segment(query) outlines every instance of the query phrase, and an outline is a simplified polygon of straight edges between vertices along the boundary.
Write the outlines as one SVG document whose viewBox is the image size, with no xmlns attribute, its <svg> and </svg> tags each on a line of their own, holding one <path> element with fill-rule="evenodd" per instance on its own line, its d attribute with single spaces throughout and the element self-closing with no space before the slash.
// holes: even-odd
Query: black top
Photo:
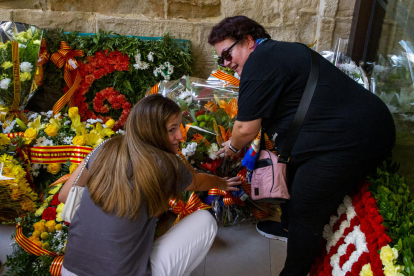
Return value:
<svg viewBox="0 0 414 276">
<path fill-rule="evenodd" d="M 320 66 L 319 80 L 311 103 L 300 133 L 292 152 L 292 161 L 304 161 L 321 153 L 331 151 L 346 151 L 350 158 L 346 162 L 353 162 L 375 156 L 380 152 L 386 152 L 391 150 L 395 141 L 395 129 L 392 117 L 387 107 L 378 97 L 367 90 L 346 75 L 324 58 L 318 54 Z M 309 50 L 301 44 L 268 40 L 259 45 L 253 53 L 251 53 L 244 66 L 241 77 L 237 121 L 249 121 L 262 118 L 262 126 L 279 151 L 283 146 L 289 128 L 296 112 L 309 75 L 311 64 Z"/>
</svg>

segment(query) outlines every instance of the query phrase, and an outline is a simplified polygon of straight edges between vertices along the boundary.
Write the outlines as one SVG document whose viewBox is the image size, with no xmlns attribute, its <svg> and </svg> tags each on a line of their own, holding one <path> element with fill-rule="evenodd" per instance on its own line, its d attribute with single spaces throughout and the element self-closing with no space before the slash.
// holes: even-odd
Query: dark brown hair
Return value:
<svg viewBox="0 0 414 276">
<path fill-rule="evenodd" d="M 219 23 L 213 27 L 211 31 L 208 39 L 208 43 L 213 46 L 217 43 L 229 38 L 235 41 L 239 40 L 243 42 L 247 35 L 251 35 L 254 41 L 260 38 L 270 38 L 270 36 L 264 28 L 264 27 L 259 24 L 255 21 L 245 16 L 234 16 L 225 18 Z"/>
<path fill-rule="evenodd" d="M 113 138 L 104 144 L 98 153 L 88 173 L 87 186 L 90 192 L 91 199 L 107 213 L 115 212 L 120 217 L 136 218 L 143 202 L 147 204 L 149 218 L 167 210 L 169 197 L 178 197 L 177 182 L 179 178 L 178 169 L 179 159 L 175 154 L 169 141 L 166 126 L 168 120 L 182 112 L 179 107 L 174 101 L 159 94 L 155 94 L 142 99 L 132 108 L 125 125 L 125 135 Z"/>
</svg>

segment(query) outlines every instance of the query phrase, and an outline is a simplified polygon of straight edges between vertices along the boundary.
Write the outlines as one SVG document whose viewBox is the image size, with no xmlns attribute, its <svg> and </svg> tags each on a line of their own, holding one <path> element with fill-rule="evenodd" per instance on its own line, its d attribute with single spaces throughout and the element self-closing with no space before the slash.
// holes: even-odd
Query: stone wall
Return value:
<svg viewBox="0 0 414 276">
<path fill-rule="evenodd" d="M 125 35 L 148 36 L 162 36 L 166 31 L 176 38 L 187 39 L 191 41 L 193 54 L 195 58 L 194 71 L 194 76 L 207 77 L 215 66 L 212 56 L 212 48 L 207 42 L 207 38 L 212 26 L 225 17 L 237 15 L 246 15 L 263 25 L 274 39 L 289 41 L 297 41 L 310 44 L 317 40 L 316 49 L 320 51 L 333 49 L 337 38 L 348 38 L 349 36 L 355 0 L 163 0 L 119 0 L 115 1 L 89 0 L 0 0 L 0 19 L 34 24 L 42 28 L 62 28 L 66 31 L 95 32 L 99 30 L 110 31 Z"/>
</svg>

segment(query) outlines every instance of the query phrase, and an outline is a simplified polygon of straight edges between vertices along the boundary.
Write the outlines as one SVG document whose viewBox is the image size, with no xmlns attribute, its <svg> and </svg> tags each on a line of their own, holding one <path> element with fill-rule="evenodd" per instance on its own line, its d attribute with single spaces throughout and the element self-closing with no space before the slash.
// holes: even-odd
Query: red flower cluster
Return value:
<svg viewBox="0 0 414 276">
<path fill-rule="evenodd" d="M 222 159 L 216 159 L 214 160 L 210 161 L 212 162 L 201 163 L 201 167 L 207 170 L 208 170 L 214 174 L 215 172 L 216 174 L 217 169 L 222 163 Z"/>
<path fill-rule="evenodd" d="M 53 197 L 53 198 L 50 204 L 52 206 L 56 206 L 60 204 L 61 203 L 58 198 L 59 194 L 60 193 L 56 193 Z"/>
<path fill-rule="evenodd" d="M 123 108 L 123 110 L 119 119 L 116 123 L 113 129 L 117 130 L 124 125 L 127 118 L 130 112 L 131 108 L 131 104 L 126 101 L 125 95 L 121 94 L 116 90 L 112 87 L 108 87 L 97 93 L 93 101 L 94 110 L 100 113 L 109 113 L 109 108 L 107 104 L 104 104 L 104 100 L 106 100 L 110 103 L 112 108 L 117 110 Z M 111 118 L 109 117 L 104 117 L 100 115 L 97 117 L 105 122 Z"/>
<path fill-rule="evenodd" d="M 75 105 L 78 107 L 81 120 L 84 121 L 89 118 L 96 119 L 97 117 L 93 111 L 88 110 L 88 105 L 84 95 L 88 92 L 94 81 L 114 72 L 115 71 L 129 71 L 129 66 L 130 64 L 128 55 L 124 55 L 119 51 L 109 52 L 109 50 L 95 52 L 94 56 L 87 57 L 85 62 L 80 62 L 79 69 L 80 74 L 83 78 L 78 89 L 74 94 Z M 120 109 L 119 105 L 114 105 L 118 107 L 114 109 Z M 123 119 L 124 123 L 126 119 L 124 115 Z M 94 111 L 101 112 L 96 110 Z"/>
<path fill-rule="evenodd" d="M 55 220 L 56 218 L 56 208 L 50 207 L 47 208 L 43 211 L 42 218 L 43 219 L 47 221 L 51 220 Z"/>
<path fill-rule="evenodd" d="M 368 190 L 369 183 L 368 182 L 363 185 L 361 189 L 356 195 L 352 197 L 352 203 L 355 209 L 356 215 L 350 222 L 350 226 L 344 230 L 343 236 L 338 241 L 335 245 L 331 247 L 329 252 L 325 251 L 322 257 L 316 259 L 310 273 L 311 276 L 321 275 L 325 276 L 332 275 L 332 267 L 330 263 L 332 256 L 337 253 L 339 246 L 345 243 L 345 237 L 354 230 L 355 226 L 360 226 L 360 230 L 365 234 L 368 250 L 370 252 L 365 252 L 359 257 L 358 261 L 353 264 L 351 271 L 346 274 L 346 276 L 359 275 L 363 265 L 370 263 L 374 275 L 384 275 L 383 269 L 383 265 L 378 252 L 382 247 L 390 243 L 391 239 L 385 232 L 386 228 L 382 225 L 383 219 L 379 213 L 376 201 Z M 349 259 L 352 253 L 356 250 L 355 246 L 349 245 L 346 250 L 346 254 L 340 257 L 339 263 L 340 267 Z M 343 214 L 335 224 L 333 227 L 334 232 L 338 230 L 341 223 L 347 219 L 346 214 Z"/>
</svg>

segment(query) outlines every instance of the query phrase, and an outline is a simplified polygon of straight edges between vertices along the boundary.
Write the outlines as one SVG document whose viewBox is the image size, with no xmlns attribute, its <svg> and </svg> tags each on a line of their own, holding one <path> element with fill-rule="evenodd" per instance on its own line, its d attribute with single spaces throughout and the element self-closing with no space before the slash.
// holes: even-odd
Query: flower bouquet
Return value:
<svg viewBox="0 0 414 276">
<path fill-rule="evenodd" d="M 38 208 L 36 212 L 27 214 L 27 216 L 16 219 L 17 224 L 16 231 L 12 237 L 13 241 L 11 245 L 12 249 L 12 254 L 8 256 L 5 264 L 9 269 L 10 275 L 60 275 L 60 272 L 68 234 L 68 225 L 62 221 L 61 215 L 64 205 L 58 199 L 59 192 L 63 184 L 61 184 L 67 179 L 59 180 L 48 187 L 44 196 L 42 205 Z"/>
<path fill-rule="evenodd" d="M 19 143 L 19 138 L 11 139 L 4 134 L 0 134 L 0 222 L 8 222 L 28 212 L 33 212 L 36 208 L 36 202 L 38 199 L 37 195 L 30 185 L 31 179 L 28 168 L 27 156 L 21 142 Z"/>
<path fill-rule="evenodd" d="M 37 65 L 42 36 L 42 30 L 35 26 L 21 23 L 11 22 L 5 22 L 0 25 L 1 42 L 0 40 L 0 103 L 3 107 L 3 111 L 9 114 L 1 118 L 2 123 L 6 120 L 12 120 L 14 116 L 18 116 L 23 119 L 22 110 L 29 100 L 35 93 L 33 83 Z"/>
</svg>

